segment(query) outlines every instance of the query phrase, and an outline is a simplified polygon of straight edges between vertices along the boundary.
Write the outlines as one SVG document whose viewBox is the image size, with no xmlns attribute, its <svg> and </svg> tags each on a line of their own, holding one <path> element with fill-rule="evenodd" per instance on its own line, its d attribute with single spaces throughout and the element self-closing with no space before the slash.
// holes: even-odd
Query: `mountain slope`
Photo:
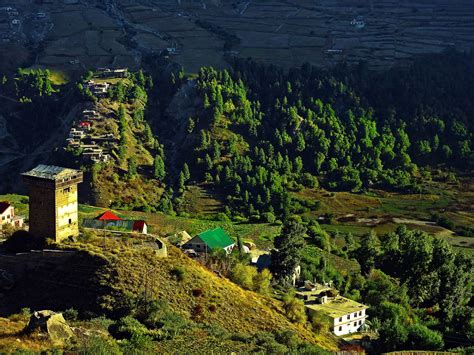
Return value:
<svg viewBox="0 0 474 355">
<path fill-rule="evenodd" d="M 252 337 L 261 332 L 277 333 L 283 331 L 290 331 L 296 334 L 301 341 L 319 346 L 328 350 L 337 350 L 339 341 L 332 335 L 324 332 L 317 335 L 302 326 L 291 323 L 285 316 L 280 302 L 243 289 L 226 279 L 219 277 L 185 255 L 180 250 L 169 246 L 169 257 L 164 259 L 157 258 L 152 249 L 135 249 L 130 246 L 140 241 L 107 239 L 104 250 L 103 239 L 90 235 L 87 244 L 78 242 L 64 245 L 66 249 L 84 251 L 55 264 L 50 262 L 40 263 L 26 275 L 17 280 L 15 288 L 6 295 L 6 304 L 17 309 L 2 310 L 2 314 L 8 314 L 23 307 L 29 307 L 34 310 L 51 308 L 55 310 L 74 308 L 79 310 L 81 314 L 85 312 L 104 313 L 115 319 L 123 316 L 126 306 L 143 299 L 154 300 L 164 300 L 172 311 L 193 324 L 209 327 L 216 327 L 236 336 Z M 184 276 L 181 281 L 173 276 L 176 269 L 181 269 Z M 171 346 L 173 339 L 164 343 L 165 348 Z M 191 333 L 200 332 L 193 326 Z M 185 338 L 190 334 L 184 333 Z"/>
</svg>

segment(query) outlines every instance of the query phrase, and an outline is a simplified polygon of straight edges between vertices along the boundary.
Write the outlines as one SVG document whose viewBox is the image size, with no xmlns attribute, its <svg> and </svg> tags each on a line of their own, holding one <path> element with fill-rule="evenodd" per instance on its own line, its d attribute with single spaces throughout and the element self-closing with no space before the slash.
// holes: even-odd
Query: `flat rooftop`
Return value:
<svg viewBox="0 0 474 355">
<path fill-rule="evenodd" d="M 348 314 L 358 312 L 364 309 L 368 309 L 368 306 L 359 303 L 341 296 L 337 296 L 336 298 L 332 299 L 328 299 L 328 302 L 324 304 L 315 304 L 308 303 L 304 305 L 313 310 L 321 312 L 333 318 L 338 318 Z"/>
<path fill-rule="evenodd" d="M 40 164 L 35 168 L 30 171 L 21 174 L 26 177 L 31 177 L 50 180 L 55 181 L 60 181 L 70 177 L 82 177 L 82 173 L 81 171 L 68 168 L 60 167 L 56 166 L 44 165 Z"/>
<path fill-rule="evenodd" d="M 328 286 L 321 285 L 317 285 L 312 289 L 308 289 L 305 287 L 300 287 L 296 289 L 296 294 L 306 296 L 317 296 L 322 293 L 328 291 L 334 290 L 335 291 L 334 289 Z"/>
</svg>

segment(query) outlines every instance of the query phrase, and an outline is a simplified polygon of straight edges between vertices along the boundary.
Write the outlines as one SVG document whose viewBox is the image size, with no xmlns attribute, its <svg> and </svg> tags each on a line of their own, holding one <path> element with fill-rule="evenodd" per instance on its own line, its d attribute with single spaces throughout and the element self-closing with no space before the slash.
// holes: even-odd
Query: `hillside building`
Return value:
<svg viewBox="0 0 474 355">
<path fill-rule="evenodd" d="M 29 230 L 32 235 L 38 238 L 51 238 L 58 242 L 73 236 L 79 236 L 78 219 L 78 192 L 77 185 L 83 181 L 83 174 L 81 171 L 55 166 L 39 165 L 31 171 L 22 174 L 24 183 L 27 185 L 29 193 Z"/>
<path fill-rule="evenodd" d="M 146 222 L 142 220 L 133 220 L 123 219 L 116 215 L 110 211 L 106 211 L 93 219 L 89 218 L 83 219 L 82 225 L 87 228 L 100 229 L 106 229 L 122 231 L 127 232 L 134 232 L 142 234 L 148 234 L 148 226 Z"/>
<path fill-rule="evenodd" d="M 227 234 L 222 228 L 218 228 L 206 231 L 199 234 L 194 237 L 183 245 L 183 249 L 191 249 L 198 253 L 205 253 L 213 251 L 224 250 L 227 254 L 231 253 L 234 247 L 235 247 L 235 243 Z"/>
<path fill-rule="evenodd" d="M 15 215 L 15 210 L 13 205 L 12 205 L 8 202 L 0 202 L 0 230 L 2 229 L 4 225 L 10 225 L 16 228 L 21 228 L 23 225 L 24 220 L 22 217 L 18 216 Z"/>
<path fill-rule="evenodd" d="M 335 335 L 340 336 L 358 332 L 364 327 L 367 316 L 366 311 L 369 307 L 339 295 L 338 291 L 331 287 L 312 283 L 306 281 L 305 286 L 297 289 L 296 293 L 296 297 L 303 300 L 306 309 L 309 314 L 314 313 L 318 313 L 327 317 L 330 321 L 332 330 Z"/>
</svg>

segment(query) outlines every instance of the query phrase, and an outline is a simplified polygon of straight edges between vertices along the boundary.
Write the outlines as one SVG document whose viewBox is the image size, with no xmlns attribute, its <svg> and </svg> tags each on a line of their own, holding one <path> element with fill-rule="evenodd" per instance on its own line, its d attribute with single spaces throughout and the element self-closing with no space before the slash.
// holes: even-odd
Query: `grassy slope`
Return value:
<svg viewBox="0 0 474 355">
<path fill-rule="evenodd" d="M 313 333 L 291 323 L 285 318 L 280 302 L 243 289 L 226 279 L 219 277 L 182 253 L 174 247 L 170 247 L 168 259 L 158 259 L 147 253 L 134 253 L 135 257 L 119 258 L 113 268 L 118 274 L 115 285 L 116 289 L 135 293 L 140 290 L 145 273 L 149 272 L 149 282 L 151 293 L 155 298 L 162 298 L 168 301 L 173 310 L 189 318 L 193 317 L 193 310 L 198 304 L 204 307 L 203 323 L 218 325 L 225 329 L 234 333 L 253 334 L 259 331 L 271 331 L 287 329 L 297 331 L 303 339 L 329 349 L 333 349 L 337 347 L 335 338 L 328 334 L 317 336 Z M 182 282 L 174 280 L 171 276 L 171 270 L 178 266 L 182 267 L 185 271 L 185 278 Z M 199 297 L 194 297 L 192 291 L 200 288 L 204 293 Z M 208 311 L 211 304 L 216 306 L 215 312 Z"/>
<path fill-rule="evenodd" d="M 123 304 L 124 297 L 142 295 L 148 283 L 148 298 L 163 299 L 167 301 L 171 309 L 186 318 L 202 324 L 221 328 L 230 333 L 242 336 L 252 336 L 261 331 L 291 330 L 297 333 L 301 339 L 332 351 L 338 348 L 338 340 L 329 333 L 316 334 L 299 325 L 289 322 L 285 316 L 280 301 L 244 290 L 232 282 L 209 271 L 200 264 L 184 255 L 178 248 L 169 247 L 169 257 L 164 259 L 157 258 L 151 249 L 131 249 L 126 240 L 108 239 L 104 251 L 102 238 L 93 237 L 86 243 L 77 243 L 63 244 L 62 248 L 87 250 L 80 258 L 72 259 L 52 270 L 50 266 L 39 266 L 32 270 L 25 281 L 19 280 L 22 290 L 15 293 L 15 301 L 20 308 L 27 306 L 36 309 L 58 305 L 52 310 L 60 310 L 72 307 L 84 310 L 93 309 L 99 304 L 105 309 L 115 310 L 117 305 Z M 0 332 L 0 350 L 22 327 L 10 325 L 7 332 Z M 160 344 L 165 348 L 181 347 L 190 350 L 189 333 L 176 340 L 181 344 L 174 344 L 174 340 Z M 95 291 L 94 298 L 87 301 L 82 300 L 85 291 L 81 291 L 81 297 L 72 297 L 78 287 L 86 285 Z M 184 272 L 184 280 L 178 282 L 172 275 L 172 270 L 179 266 Z M 48 284 L 31 282 L 37 274 L 40 280 L 48 272 Z M 242 351 L 241 346 L 230 341 L 227 345 L 229 350 Z M 202 347 L 212 346 L 212 338 L 204 338 L 200 340 Z M 86 280 L 81 280 L 81 268 L 89 270 Z M 196 318 L 196 306 L 202 307 L 203 312 Z M 202 295 L 195 297 L 192 292 L 197 289 L 201 290 Z M 36 293 L 35 301 L 30 298 L 31 291 Z M 66 282 L 70 286 L 65 290 L 62 282 Z M 74 276 L 64 279 L 71 272 Z"/>
</svg>

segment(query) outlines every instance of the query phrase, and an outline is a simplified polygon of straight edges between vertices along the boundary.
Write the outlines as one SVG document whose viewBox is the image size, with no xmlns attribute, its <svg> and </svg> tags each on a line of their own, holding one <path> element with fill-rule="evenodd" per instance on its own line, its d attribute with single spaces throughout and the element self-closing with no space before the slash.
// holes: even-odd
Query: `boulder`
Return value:
<svg viewBox="0 0 474 355">
<path fill-rule="evenodd" d="M 47 333 L 53 344 L 58 345 L 63 345 L 70 339 L 75 335 L 61 313 L 56 313 L 52 311 L 48 310 L 44 310 L 35 312 L 31 315 L 29 323 L 26 329 L 27 332 L 32 332 L 38 330 Z"/>
</svg>

